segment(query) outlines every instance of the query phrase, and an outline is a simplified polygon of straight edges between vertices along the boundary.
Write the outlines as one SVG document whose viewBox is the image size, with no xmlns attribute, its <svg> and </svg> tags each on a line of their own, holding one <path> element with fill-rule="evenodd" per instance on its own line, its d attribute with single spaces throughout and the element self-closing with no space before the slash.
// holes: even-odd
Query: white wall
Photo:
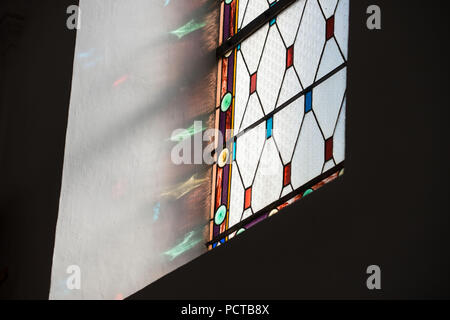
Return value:
<svg viewBox="0 0 450 320">
<path fill-rule="evenodd" d="M 190 233 L 179 233 L 177 225 L 188 223 L 181 213 L 161 211 L 159 217 L 154 215 L 154 208 L 164 188 L 170 185 L 166 163 L 171 159 L 160 156 L 168 154 L 171 147 L 166 141 L 173 129 L 167 119 L 161 119 L 159 111 L 170 97 L 164 91 L 170 81 L 171 63 L 164 41 L 175 22 L 169 7 L 164 7 L 164 0 L 81 0 L 82 17 L 81 28 L 77 33 L 72 89 L 66 143 L 63 177 L 54 253 L 50 299 L 112 299 L 125 297 L 139 290 L 160 277 L 204 252 L 202 224 Z M 67 268 L 71 265 L 78 265 L 81 269 L 81 290 L 70 290 L 66 288 Z M 173 260 L 165 252 L 184 240 L 193 245 L 189 250 Z"/>
</svg>

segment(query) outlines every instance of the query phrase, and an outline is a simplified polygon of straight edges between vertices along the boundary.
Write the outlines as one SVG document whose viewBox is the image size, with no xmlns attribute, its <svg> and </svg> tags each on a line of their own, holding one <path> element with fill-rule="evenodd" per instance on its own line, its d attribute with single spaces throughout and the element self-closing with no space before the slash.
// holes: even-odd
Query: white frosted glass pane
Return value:
<svg viewBox="0 0 450 320">
<path fill-rule="evenodd" d="M 248 105 L 239 131 L 245 130 L 248 127 L 263 117 L 264 117 L 264 114 L 259 101 L 257 94 L 252 94 L 249 99 Z"/>
<path fill-rule="evenodd" d="M 280 29 L 281 35 L 287 47 L 291 46 L 294 42 L 297 31 L 299 27 L 300 22 L 306 2 L 306 0 L 297 0 L 297 1 L 281 13 L 277 17 L 276 23 L 279 29 Z"/>
<path fill-rule="evenodd" d="M 244 220 L 253 214 L 252 210 L 249 208 L 250 209 L 246 209 L 243 214 L 242 217 L 241 221 L 242 220 Z"/>
<path fill-rule="evenodd" d="M 293 152 L 303 118 L 304 112 L 304 97 L 302 96 L 286 107 L 278 112 L 274 114 L 274 122 L 273 135 L 275 139 L 285 165 L 291 161 Z"/>
<path fill-rule="evenodd" d="M 313 109 L 326 139 L 330 138 L 333 134 L 334 129 L 345 92 L 346 86 L 346 68 L 344 68 L 322 83 L 313 90 Z"/>
<path fill-rule="evenodd" d="M 248 3 L 241 27 L 242 28 L 243 28 L 249 23 L 252 21 L 269 8 L 269 3 L 265 0 L 248 0 Z"/>
<path fill-rule="evenodd" d="M 346 108 L 346 101 L 345 98 L 343 104 L 336 127 L 334 135 L 334 158 L 337 164 L 345 160 L 345 130 Z"/>
<path fill-rule="evenodd" d="M 305 115 L 304 120 L 292 161 L 291 178 L 292 184 L 295 189 L 301 186 L 321 174 L 324 162 L 324 140 L 314 116 L 312 112 L 310 112 Z"/>
<path fill-rule="evenodd" d="M 244 206 L 244 191 L 236 162 L 232 163 L 232 173 L 230 194 L 229 217 L 229 227 L 230 227 L 239 222 L 241 218 Z"/>
<path fill-rule="evenodd" d="M 273 139 L 268 139 L 265 145 L 258 168 L 252 190 L 252 208 L 254 212 L 256 212 L 264 208 L 264 207 L 277 200 L 282 190 L 283 172 L 283 166 Z"/>
<path fill-rule="evenodd" d="M 265 123 L 261 123 L 256 127 L 250 130 L 243 135 L 237 139 L 237 147 L 236 158 L 244 184 L 244 187 L 247 188 L 251 186 L 259 159 L 263 148 L 266 137 Z"/>
<path fill-rule="evenodd" d="M 264 110 L 266 114 L 274 109 L 285 71 L 286 65 L 286 49 L 283 43 L 277 28 L 273 26 L 270 29 L 257 75 L 257 90 Z"/>
<path fill-rule="evenodd" d="M 249 95 L 250 81 L 250 77 L 241 54 L 241 52 L 237 52 L 236 75 L 236 84 L 235 101 L 234 120 L 234 124 L 235 128 L 239 128 L 248 101 Z"/>
<path fill-rule="evenodd" d="M 324 18 L 317 1 L 307 1 L 307 2 L 294 47 L 294 64 L 303 87 L 307 87 L 311 85 L 314 80 L 325 41 L 325 34 L 326 30 Z"/>
<path fill-rule="evenodd" d="M 335 17 L 335 36 L 338 42 L 338 44 L 346 60 L 348 57 L 348 49 L 349 15 L 349 0 L 340 0 L 337 7 Z"/>
<path fill-rule="evenodd" d="M 261 56 L 264 46 L 265 41 L 269 27 L 269 24 L 265 24 L 265 25 L 250 37 L 244 41 L 241 45 L 241 51 L 244 59 L 247 65 L 249 73 L 252 74 L 256 72 Z"/>
<path fill-rule="evenodd" d="M 327 19 L 333 15 L 338 1 L 336 0 L 319 0 L 319 2 L 323 11 L 325 16 Z"/>
<path fill-rule="evenodd" d="M 283 197 L 287 195 L 292 192 L 293 192 L 293 190 L 292 186 L 289 185 L 285 187 L 284 188 L 282 192 L 280 197 Z"/>
<path fill-rule="evenodd" d="M 241 28 L 242 26 L 243 19 L 245 11 L 247 7 L 248 3 L 249 0 L 239 0 L 238 11 L 238 28 Z"/>
<path fill-rule="evenodd" d="M 331 169 L 335 166 L 335 164 L 333 160 L 331 160 L 327 161 L 324 165 L 323 172 L 325 172 Z"/>
<path fill-rule="evenodd" d="M 321 79 L 321 78 L 329 73 L 345 62 L 340 52 L 336 42 L 334 38 L 327 41 L 322 58 L 320 63 L 319 68 L 317 75 L 317 80 Z"/>
<path fill-rule="evenodd" d="M 295 68 L 290 68 L 286 70 L 286 72 L 280 92 L 279 99 L 278 97 L 277 107 L 281 105 L 287 101 L 294 96 L 302 91 L 302 88 L 294 69 Z"/>
</svg>

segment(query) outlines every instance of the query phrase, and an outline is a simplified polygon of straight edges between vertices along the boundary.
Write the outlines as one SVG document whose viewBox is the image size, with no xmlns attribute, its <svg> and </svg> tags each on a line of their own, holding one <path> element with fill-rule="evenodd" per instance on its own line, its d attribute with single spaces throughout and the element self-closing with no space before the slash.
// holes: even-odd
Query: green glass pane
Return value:
<svg viewBox="0 0 450 320">
<path fill-rule="evenodd" d="M 229 91 L 228 93 L 226 93 L 222 100 L 221 106 L 221 110 L 224 112 L 226 112 L 229 108 L 231 106 L 232 100 L 232 95 Z"/>
<path fill-rule="evenodd" d="M 215 219 L 214 220 L 216 225 L 221 225 L 224 221 L 226 217 L 226 213 L 227 211 L 225 205 L 221 205 L 217 210 L 215 215 Z"/>
</svg>

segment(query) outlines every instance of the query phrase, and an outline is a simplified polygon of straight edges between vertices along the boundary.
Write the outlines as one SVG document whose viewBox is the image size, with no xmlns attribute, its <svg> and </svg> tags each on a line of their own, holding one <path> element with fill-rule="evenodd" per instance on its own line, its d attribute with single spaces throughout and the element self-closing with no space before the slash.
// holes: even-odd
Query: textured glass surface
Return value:
<svg viewBox="0 0 450 320">
<path fill-rule="evenodd" d="M 235 227 L 232 232 L 224 233 L 228 239 L 235 235 L 237 230 L 244 230 L 266 217 L 276 213 L 286 205 L 308 194 L 340 174 L 345 158 L 346 64 L 347 56 L 349 0 L 297 0 L 257 30 L 235 48 L 224 64 L 233 65 L 234 79 L 233 85 L 228 84 L 227 91 L 233 91 L 234 101 L 229 129 L 233 130 L 234 143 L 227 181 L 223 181 L 223 188 L 229 187 L 228 199 L 225 204 L 228 208 L 228 218 L 212 237 L 218 237 L 228 229 Z M 270 7 L 270 2 L 258 0 L 242 0 L 237 3 L 237 32 Z"/>
<path fill-rule="evenodd" d="M 268 0 L 245 0 L 239 1 L 238 20 L 238 28 L 242 28 L 244 27 L 269 8 L 269 4 Z"/>
</svg>

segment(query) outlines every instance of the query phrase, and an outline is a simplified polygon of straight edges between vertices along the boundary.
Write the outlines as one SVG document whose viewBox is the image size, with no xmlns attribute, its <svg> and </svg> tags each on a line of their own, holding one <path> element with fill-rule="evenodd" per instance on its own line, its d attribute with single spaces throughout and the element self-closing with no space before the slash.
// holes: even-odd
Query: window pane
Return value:
<svg viewBox="0 0 450 320">
<path fill-rule="evenodd" d="M 348 0 L 298 0 L 239 44 L 220 62 L 219 97 L 222 101 L 226 94 L 234 97 L 232 105 L 226 112 L 218 111 L 219 127 L 224 133 L 226 129 L 231 130 L 222 142 L 228 146 L 230 140 L 235 142 L 230 148 L 230 162 L 222 169 L 228 173 L 223 176 L 221 188 L 229 191 L 219 204 L 227 207 L 228 215 L 221 225 L 214 225 L 213 240 L 221 235 L 233 237 L 238 230 L 243 230 L 313 191 L 342 173 L 345 156 L 345 116 L 346 68 L 348 32 Z M 256 0 L 234 0 L 237 4 L 237 31 L 269 8 L 269 2 Z M 218 208 L 214 207 L 211 212 L 214 217 Z M 225 232 L 234 226 L 233 231 Z"/>
</svg>

